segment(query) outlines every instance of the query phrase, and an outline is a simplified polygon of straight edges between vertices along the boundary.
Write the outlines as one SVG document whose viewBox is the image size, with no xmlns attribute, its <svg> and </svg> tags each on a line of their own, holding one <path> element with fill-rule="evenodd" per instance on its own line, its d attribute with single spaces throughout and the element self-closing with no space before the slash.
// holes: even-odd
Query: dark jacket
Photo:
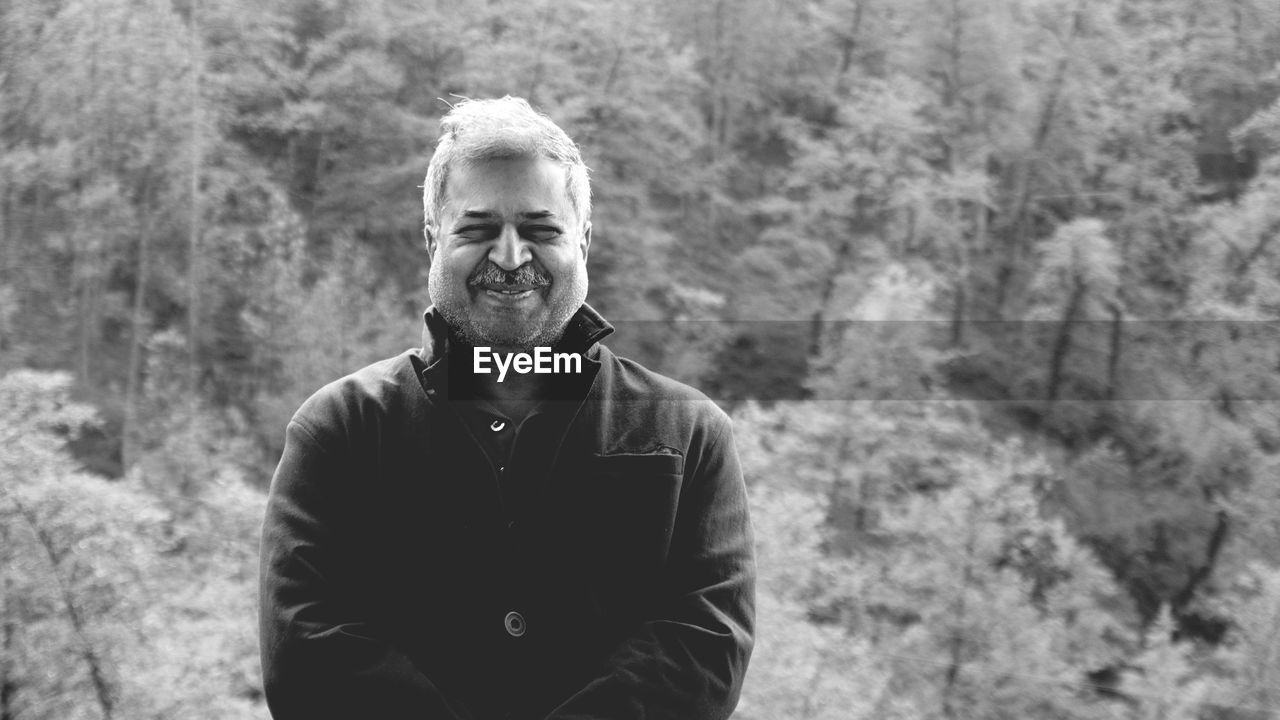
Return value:
<svg viewBox="0 0 1280 720">
<path fill-rule="evenodd" d="M 496 470 L 447 399 L 450 391 L 438 317 L 428 310 L 424 346 L 365 368 L 324 387 L 304 403 L 287 427 L 285 452 L 273 479 L 263 533 L 261 589 L 261 643 L 266 696 L 275 720 L 311 720 L 332 717 L 395 719 L 711 720 L 728 717 L 737 701 L 753 643 L 755 565 L 745 491 L 728 417 L 699 392 L 614 355 L 597 341 L 612 329 L 585 304 L 566 333 L 587 349 L 579 398 L 557 404 L 562 419 L 555 436 L 534 444 L 545 449 L 542 465 L 513 484 L 529 492 L 519 505 L 504 493 Z"/>
</svg>

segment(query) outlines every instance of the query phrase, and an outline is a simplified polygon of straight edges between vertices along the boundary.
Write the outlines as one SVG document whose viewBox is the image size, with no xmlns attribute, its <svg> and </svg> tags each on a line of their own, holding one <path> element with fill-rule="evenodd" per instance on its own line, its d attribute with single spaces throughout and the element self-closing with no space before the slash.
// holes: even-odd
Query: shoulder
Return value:
<svg viewBox="0 0 1280 720">
<path fill-rule="evenodd" d="M 350 436 L 358 429 L 410 412 L 423 392 L 416 376 L 414 360 L 419 351 L 411 348 L 398 355 L 369 365 L 325 385 L 304 401 L 292 418 L 290 423 L 299 425 L 318 441 L 323 442 L 334 436 Z"/>
<path fill-rule="evenodd" d="M 632 419 L 637 423 L 676 431 L 687 437 L 721 433 L 729 423 L 728 415 L 704 393 L 695 388 L 649 369 L 632 360 L 615 355 L 606 347 L 601 344 L 599 357 L 603 381 L 601 394 L 605 409 Z"/>
<path fill-rule="evenodd" d="M 611 374 L 612 391 L 616 397 L 630 401 L 647 401 L 661 403 L 669 403 L 711 415 L 724 415 L 716 404 L 700 390 L 652 370 L 631 359 L 616 355 L 606 346 L 601 345 L 599 359 L 603 368 Z"/>
</svg>

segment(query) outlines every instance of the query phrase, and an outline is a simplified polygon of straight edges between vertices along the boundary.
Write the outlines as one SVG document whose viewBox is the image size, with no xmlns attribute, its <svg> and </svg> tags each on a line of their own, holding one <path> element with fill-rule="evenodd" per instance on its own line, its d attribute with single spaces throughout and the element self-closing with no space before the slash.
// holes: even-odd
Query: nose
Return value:
<svg viewBox="0 0 1280 720">
<path fill-rule="evenodd" d="M 527 241 L 521 238 L 514 225 L 505 224 L 489 253 L 489 259 L 504 270 L 513 271 L 532 260 L 532 255 Z"/>
</svg>

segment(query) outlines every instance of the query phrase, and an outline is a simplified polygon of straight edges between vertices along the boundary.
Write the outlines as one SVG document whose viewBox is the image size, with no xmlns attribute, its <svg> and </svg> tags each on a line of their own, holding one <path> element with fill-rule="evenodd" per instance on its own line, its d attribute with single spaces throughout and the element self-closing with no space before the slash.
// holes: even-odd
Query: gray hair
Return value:
<svg viewBox="0 0 1280 720">
<path fill-rule="evenodd" d="M 500 99 L 465 100 L 454 106 L 441 120 L 441 133 L 436 150 L 429 164 L 423 187 L 424 222 L 429 229 L 438 223 L 445 200 L 448 176 L 455 163 L 472 163 L 490 159 L 516 157 L 543 157 L 563 163 L 567 169 L 566 190 L 580 221 L 589 220 L 591 212 L 591 197 L 587 166 L 583 163 L 579 148 L 563 130 L 544 114 L 537 111 L 524 99 L 507 95 Z"/>
</svg>

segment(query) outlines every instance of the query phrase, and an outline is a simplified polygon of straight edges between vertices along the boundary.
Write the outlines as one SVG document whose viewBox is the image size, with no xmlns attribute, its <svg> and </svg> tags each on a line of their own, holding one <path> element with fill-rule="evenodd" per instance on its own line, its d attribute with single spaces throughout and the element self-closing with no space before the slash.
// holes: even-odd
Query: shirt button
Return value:
<svg viewBox="0 0 1280 720">
<path fill-rule="evenodd" d="M 494 420 L 490 425 L 490 429 L 494 432 L 499 432 L 505 428 L 506 423 L 500 420 Z"/>
<path fill-rule="evenodd" d="M 524 635 L 527 628 L 525 620 L 519 612 L 513 611 L 507 613 L 504 619 L 505 628 L 509 635 L 513 637 L 519 637 Z"/>
</svg>

